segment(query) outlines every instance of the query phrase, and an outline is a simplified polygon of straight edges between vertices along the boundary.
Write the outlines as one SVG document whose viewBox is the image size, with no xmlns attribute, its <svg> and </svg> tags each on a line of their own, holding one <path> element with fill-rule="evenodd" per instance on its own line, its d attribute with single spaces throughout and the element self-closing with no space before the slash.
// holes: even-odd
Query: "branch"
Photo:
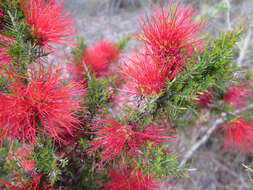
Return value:
<svg viewBox="0 0 253 190">
<path fill-rule="evenodd" d="M 209 128 L 206 132 L 206 133 L 200 140 L 196 142 L 184 156 L 180 164 L 180 166 L 182 166 L 186 164 L 187 162 L 191 157 L 201 146 L 202 145 L 209 139 L 211 135 L 218 127 L 219 126 L 227 121 L 227 118 L 218 118 L 220 119 L 216 119 L 212 125 Z M 248 106 L 243 108 L 236 111 L 231 114 L 235 115 L 238 115 L 244 112 L 251 110 L 253 110 L 253 104 L 251 104 Z"/>
<path fill-rule="evenodd" d="M 16 29 L 17 27 L 17 23 L 15 22 L 15 18 L 14 17 L 9 10 L 7 12 L 9 16 L 10 17 L 14 28 Z"/>
<path fill-rule="evenodd" d="M 227 9 L 226 19 L 228 27 L 228 30 L 233 30 L 230 17 L 231 7 L 229 0 L 225 0 L 225 1 L 227 5 L 228 11 Z"/>
<path fill-rule="evenodd" d="M 242 62 L 244 59 L 248 49 L 249 44 L 251 39 L 252 34 L 252 30 L 253 29 L 249 28 L 244 41 L 243 45 L 240 49 L 240 54 L 237 60 L 237 63 L 240 68 L 242 66 Z"/>
<path fill-rule="evenodd" d="M 242 164 L 243 167 L 249 171 L 253 173 L 253 169 L 248 166 L 244 164 Z"/>
</svg>

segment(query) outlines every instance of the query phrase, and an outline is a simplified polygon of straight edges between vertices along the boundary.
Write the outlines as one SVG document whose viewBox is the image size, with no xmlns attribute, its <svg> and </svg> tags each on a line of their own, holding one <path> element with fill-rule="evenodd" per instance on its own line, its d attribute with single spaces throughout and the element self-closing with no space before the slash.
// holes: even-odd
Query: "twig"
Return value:
<svg viewBox="0 0 253 190">
<path fill-rule="evenodd" d="M 190 168 L 186 170 L 190 172 L 197 171 L 197 168 Z"/>
<path fill-rule="evenodd" d="M 211 135 L 215 130 L 217 127 L 218 126 L 224 122 L 224 119 L 217 119 L 212 126 L 208 129 L 206 133 L 198 142 L 194 144 L 191 148 L 185 155 L 180 164 L 180 166 L 186 165 L 185 164 L 193 154 L 197 149 L 198 151 L 198 148 L 208 140 Z"/>
<path fill-rule="evenodd" d="M 241 165 L 249 171 L 253 173 L 253 169 L 248 166 L 244 164 Z"/>
<path fill-rule="evenodd" d="M 227 5 L 228 11 L 227 9 L 226 18 L 228 29 L 228 30 L 232 30 L 233 29 L 232 26 L 230 18 L 231 6 L 229 0 L 225 0 L 225 1 Z"/>
<path fill-rule="evenodd" d="M 252 177 L 250 173 L 250 172 L 253 173 L 253 169 L 248 166 L 244 164 L 241 165 L 248 171 L 247 173 L 250 180 L 251 181 L 252 181 Z M 244 187 L 248 187 L 247 182 L 246 184 L 243 177 L 241 177 L 241 180 L 242 184 Z"/>
<path fill-rule="evenodd" d="M 186 163 L 191 157 L 201 146 L 202 145 L 209 139 L 211 135 L 217 128 L 219 126 L 227 121 L 227 119 L 225 118 L 218 118 L 220 119 L 216 119 L 206 132 L 206 133 L 198 142 L 194 143 L 194 144 L 190 149 L 184 156 L 180 164 L 180 166 L 182 166 L 186 164 Z M 232 113 L 234 115 L 238 115 L 242 113 L 253 109 L 253 104 L 250 104 L 250 105 L 243 108 Z"/>
<path fill-rule="evenodd" d="M 9 10 L 7 12 L 11 19 L 13 25 L 16 30 L 17 26 L 17 22 L 16 24 L 15 19 L 12 14 L 11 14 Z"/>
<path fill-rule="evenodd" d="M 221 168 L 226 171 L 232 176 L 236 179 L 238 178 L 238 174 L 234 171 L 232 170 L 228 167 L 215 158 L 212 158 L 212 161 L 217 165 L 218 165 L 219 168 Z"/>
<path fill-rule="evenodd" d="M 240 49 L 240 53 L 238 58 L 237 61 L 238 66 L 241 67 L 242 65 L 242 63 L 244 59 L 248 49 L 249 44 L 251 39 L 252 33 L 252 28 L 249 28 L 244 41 L 243 45 Z"/>
<path fill-rule="evenodd" d="M 241 175 L 240 174 L 239 179 L 243 187 L 247 189 L 251 188 L 251 184 L 250 186 L 247 182 L 246 184 L 244 177 Z"/>
</svg>

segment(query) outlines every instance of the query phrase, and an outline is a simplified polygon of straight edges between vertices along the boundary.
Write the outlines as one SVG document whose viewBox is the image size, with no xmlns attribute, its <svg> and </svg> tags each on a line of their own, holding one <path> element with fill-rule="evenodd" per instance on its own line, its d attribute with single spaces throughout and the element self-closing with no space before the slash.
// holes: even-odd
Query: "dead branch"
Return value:
<svg viewBox="0 0 253 190">
<path fill-rule="evenodd" d="M 208 129 L 205 134 L 200 140 L 193 144 L 191 148 L 187 151 L 182 160 L 180 164 L 180 166 L 182 166 L 186 164 L 187 162 L 192 156 L 201 146 L 202 145 L 209 139 L 211 135 L 218 127 L 219 126 L 227 121 L 227 118 L 218 118 L 220 119 L 216 119 Z M 240 115 L 242 113 L 253 109 L 253 104 L 250 104 L 250 105 L 243 108 L 232 113 L 234 115 Z"/>
</svg>

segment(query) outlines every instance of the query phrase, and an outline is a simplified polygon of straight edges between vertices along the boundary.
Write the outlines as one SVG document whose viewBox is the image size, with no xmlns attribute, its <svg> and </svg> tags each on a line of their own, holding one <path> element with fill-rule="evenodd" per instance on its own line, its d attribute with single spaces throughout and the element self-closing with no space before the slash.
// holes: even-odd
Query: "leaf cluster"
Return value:
<svg viewBox="0 0 253 190">
<path fill-rule="evenodd" d="M 157 103 L 157 109 L 161 109 L 166 112 L 171 121 L 177 122 L 181 119 L 185 120 L 185 118 L 190 114 L 193 116 L 198 116 L 198 108 L 196 98 L 198 98 L 199 94 L 207 91 L 212 88 L 215 89 L 216 93 L 221 94 L 225 92 L 229 82 L 234 79 L 234 73 L 236 70 L 232 63 L 234 52 L 234 48 L 236 44 L 240 39 L 241 30 L 234 32 L 230 32 L 221 35 L 218 39 L 209 41 L 207 48 L 203 51 L 202 55 L 189 61 L 191 61 L 177 77 L 173 80 L 168 82 L 167 88 L 164 94 L 158 98 Z M 157 110 L 154 112 L 157 113 Z"/>
<path fill-rule="evenodd" d="M 50 183 L 54 184 L 56 181 L 60 179 L 62 174 L 62 170 L 68 165 L 68 159 L 59 157 L 56 153 L 56 150 L 53 145 L 51 141 L 47 141 L 37 145 L 34 147 L 34 151 L 32 155 L 32 159 L 36 161 L 36 166 L 39 171 L 47 175 L 50 182 Z"/>
<path fill-rule="evenodd" d="M 113 84 L 114 78 L 104 79 L 99 79 L 94 75 L 96 74 L 92 74 L 90 79 L 88 82 L 88 94 L 85 98 L 85 105 L 88 109 L 88 110 L 91 115 L 91 117 L 93 117 L 100 111 L 108 107 L 109 106 L 110 98 L 112 93 L 109 88 Z"/>
<path fill-rule="evenodd" d="M 175 154 L 169 151 L 167 146 L 159 146 L 152 144 L 154 143 L 150 143 L 146 145 L 148 146 L 144 146 L 142 150 L 143 152 L 143 156 L 139 157 L 136 168 L 144 168 L 144 172 L 148 174 L 152 174 L 155 178 L 159 180 L 168 178 L 168 176 L 173 177 L 179 177 L 177 178 L 183 177 L 187 177 L 188 175 L 188 168 L 185 166 L 180 166 L 180 165 Z"/>
</svg>

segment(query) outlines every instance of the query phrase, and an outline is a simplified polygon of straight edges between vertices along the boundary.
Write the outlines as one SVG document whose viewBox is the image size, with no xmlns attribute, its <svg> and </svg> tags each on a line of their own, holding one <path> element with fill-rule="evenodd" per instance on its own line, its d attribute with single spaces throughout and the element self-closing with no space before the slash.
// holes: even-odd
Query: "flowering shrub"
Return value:
<svg viewBox="0 0 253 190">
<path fill-rule="evenodd" d="M 168 78 L 173 79 L 176 74 L 181 71 L 183 66 L 187 63 L 185 59 L 193 55 L 194 55 L 195 51 L 200 52 L 203 50 L 203 40 L 200 36 L 200 31 L 202 27 L 202 22 L 194 22 L 193 18 L 197 13 L 191 6 L 184 7 L 177 5 L 170 4 L 169 6 L 164 8 L 161 10 L 154 9 L 152 15 L 146 19 L 143 19 L 141 23 L 141 28 L 142 32 L 136 38 L 143 42 L 144 42 L 148 55 L 150 55 L 155 62 L 159 64 L 163 64 L 167 65 L 168 73 Z"/>
<path fill-rule="evenodd" d="M 244 106 L 246 104 L 246 100 L 251 97 L 252 97 L 252 89 L 247 88 L 247 86 L 245 84 L 241 83 L 236 85 L 234 84 L 230 84 L 228 90 L 224 95 L 224 101 L 225 103 L 233 106 L 237 108 Z"/>
<path fill-rule="evenodd" d="M 252 152 L 253 130 L 252 131 L 253 126 L 253 122 L 246 121 L 241 118 L 237 118 L 229 122 L 222 126 L 222 128 L 225 134 L 225 138 L 224 147 L 227 151 L 228 150 L 232 148 L 235 148 L 241 151 L 242 152 Z"/>
<path fill-rule="evenodd" d="M 44 184 L 46 183 L 41 184 L 41 177 L 43 176 L 37 175 L 32 175 L 31 177 L 31 181 L 30 181 L 25 182 L 17 178 L 18 177 L 20 176 L 15 176 L 13 177 L 15 182 L 21 184 L 17 186 L 15 185 L 11 185 L 13 184 L 3 181 L 1 182 L 6 185 L 6 187 L 10 190 L 28 190 L 26 189 L 33 190 L 53 190 L 52 186 L 49 184 Z M 17 179 L 14 178 L 16 177 Z"/>
<path fill-rule="evenodd" d="M 50 0 L 46 2 L 43 0 L 19 0 L 21 6 L 25 17 L 27 22 L 30 27 L 31 32 L 38 44 L 40 44 L 45 47 L 51 47 L 50 43 L 57 44 L 69 45 L 73 41 L 69 38 L 76 34 L 76 30 L 72 19 L 69 14 L 64 13 L 64 8 L 62 2 L 55 0 Z"/>
<path fill-rule="evenodd" d="M 18 77 L 16 80 L 8 89 L 11 95 L 1 94 L 0 110 L 1 114 L 0 121 L 2 130 L 1 133 L 2 137 L 8 136 L 13 139 L 17 138 L 24 142 L 27 141 L 32 144 L 36 143 L 36 135 L 42 131 L 49 133 L 49 135 L 57 141 L 64 141 L 61 136 L 65 131 L 72 134 L 73 128 L 77 127 L 79 122 L 72 111 L 76 111 L 80 110 L 79 104 L 79 100 L 75 99 L 81 92 L 81 86 L 74 83 L 63 86 L 62 85 L 59 79 L 59 73 L 54 73 L 51 71 L 46 71 L 41 67 L 38 74 L 35 70 L 31 74 L 31 78 L 27 79 L 27 83 L 25 85 Z M 44 130 L 40 129 L 40 125 L 44 127 Z"/>
<path fill-rule="evenodd" d="M 95 137 L 95 141 L 90 143 L 93 147 L 90 151 L 94 151 L 100 148 L 105 148 L 101 153 L 102 157 L 101 163 L 102 162 L 113 160 L 118 156 L 123 156 L 124 160 L 124 155 L 127 156 L 132 157 L 132 155 L 141 153 L 140 147 L 149 141 L 152 142 L 157 142 L 161 145 L 162 140 L 167 139 L 171 137 L 166 136 L 162 136 L 160 133 L 164 131 L 164 129 L 161 129 L 157 126 L 146 126 L 143 132 L 136 131 L 135 126 L 125 124 L 120 126 L 116 121 L 107 121 L 105 120 L 100 122 L 108 125 L 108 127 L 104 126 L 96 126 L 92 128 L 96 131 L 95 133 L 97 136 L 97 140 Z"/>
<path fill-rule="evenodd" d="M 108 71 L 110 65 L 118 59 L 120 51 L 116 44 L 111 43 L 113 42 L 105 41 L 101 41 L 97 44 L 93 45 L 93 46 L 86 49 L 85 50 L 83 60 L 84 65 L 92 67 L 91 68 L 92 72 L 96 73 L 98 75 L 96 76 L 101 76 L 104 72 Z"/>
<path fill-rule="evenodd" d="M 122 60 L 129 37 L 117 42 L 103 40 L 91 45 L 85 44 L 83 40 L 74 39 L 77 35 L 73 19 L 64 10 L 63 1 L 53 0 L 1 0 L 0 5 L 0 141 L 0 188 L 18 190 L 81 189 L 132 190 L 158 190 L 162 184 L 169 185 L 168 178 L 185 177 L 188 172 L 187 165 L 180 164 L 171 145 L 180 129 L 200 118 L 203 108 L 217 117 L 224 117 L 217 130 L 222 130 L 225 139 L 224 150 L 234 149 L 244 153 L 252 151 L 253 126 L 249 110 L 244 108 L 252 100 L 251 81 L 245 81 L 247 77 L 240 78 L 235 76 L 236 69 L 232 64 L 234 48 L 240 37 L 241 31 L 230 31 L 215 39 L 204 40 L 202 29 L 205 25 L 202 20 L 196 20 L 197 12 L 191 7 L 172 3 L 160 9 L 154 9 L 151 15 L 141 19 L 140 24 L 141 31 L 134 38 L 141 43 L 139 50 L 135 50 Z M 49 54 L 55 55 L 61 44 L 73 47 L 71 53 L 64 54 L 65 60 L 60 60 L 58 65 L 48 59 Z"/>
<path fill-rule="evenodd" d="M 129 63 L 124 65 L 122 69 L 122 74 L 125 75 L 125 78 L 130 80 L 131 86 L 131 88 L 127 90 L 135 94 L 136 94 L 149 96 L 153 94 L 158 94 L 162 92 L 165 88 L 166 84 L 167 72 L 167 67 L 165 66 L 160 66 L 152 61 L 152 59 L 144 54 L 139 54 L 129 60 Z"/>
<path fill-rule="evenodd" d="M 14 40 L 12 38 L 4 36 L 5 35 L 0 34 L 0 38 L 1 42 L 5 44 L 6 45 L 1 45 L 0 48 L 0 67 L 3 67 L 5 65 L 9 65 L 7 64 L 11 61 L 11 57 L 7 52 L 8 48 L 8 44 L 9 46 L 12 42 L 13 43 Z"/>
<path fill-rule="evenodd" d="M 154 190 L 158 188 L 158 184 L 154 181 L 152 180 L 151 176 L 144 176 L 142 172 L 140 171 L 131 170 L 127 169 L 124 169 L 121 173 L 114 170 L 111 170 L 110 172 L 110 176 L 113 180 L 113 181 L 106 184 L 105 185 L 105 189 L 108 190 L 115 190 L 119 189 L 126 190 L 130 189 L 145 190 L 145 189 Z"/>
</svg>

